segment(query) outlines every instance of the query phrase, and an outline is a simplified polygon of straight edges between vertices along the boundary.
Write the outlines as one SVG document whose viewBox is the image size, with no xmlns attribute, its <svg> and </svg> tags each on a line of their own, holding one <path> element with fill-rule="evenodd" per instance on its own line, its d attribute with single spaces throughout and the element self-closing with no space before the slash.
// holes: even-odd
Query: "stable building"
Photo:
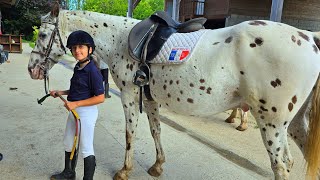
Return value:
<svg viewBox="0 0 320 180">
<path fill-rule="evenodd" d="M 259 19 L 270 20 L 281 22 L 303 29 L 314 31 L 320 31 L 320 17 L 318 13 L 320 10 L 320 2 L 315 0 L 263 0 L 186 0 L 181 0 L 179 5 L 179 0 L 165 0 L 165 10 L 170 14 L 176 16 L 176 19 L 182 22 L 199 17 L 204 17 L 208 19 L 207 23 L 205 24 L 205 28 L 214 29 L 234 25 L 247 20 Z"/>
</svg>

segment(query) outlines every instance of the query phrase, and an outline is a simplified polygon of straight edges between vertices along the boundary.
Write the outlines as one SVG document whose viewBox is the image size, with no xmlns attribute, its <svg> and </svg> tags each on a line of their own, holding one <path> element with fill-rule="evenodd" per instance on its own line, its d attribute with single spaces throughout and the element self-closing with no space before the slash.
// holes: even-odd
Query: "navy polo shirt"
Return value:
<svg viewBox="0 0 320 180">
<path fill-rule="evenodd" d="M 79 63 L 77 63 L 74 69 L 74 73 L 70 81 L 70 85 L 69 94 L 67 98 L 68 101 L 77 101 L 87 99 L 91 97 L 100 95 L 104 93 L 103 78 L 100 72 L 94 63 L 92 59 L 84 68 L 80 69 L 78 68 L 80 67 Z"/>
</svg>

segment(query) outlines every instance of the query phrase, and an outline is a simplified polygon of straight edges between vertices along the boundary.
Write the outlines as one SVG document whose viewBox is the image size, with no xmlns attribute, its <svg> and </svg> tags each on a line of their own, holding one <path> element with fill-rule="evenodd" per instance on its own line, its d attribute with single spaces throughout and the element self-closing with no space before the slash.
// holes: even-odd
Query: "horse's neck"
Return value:
<svg viewBox="0 0 320 180">
<path fill-rule="evenodd" d="M 114 41 L 127 41 L 128 34 L 132 28 L 138 21 L 138 20 L 123 17 L 104 14 L 94 12 L 80 11 L 74 11 L 62 10 L 59 15 L 59 20 L 60 28 L 63 40 L 65 44 L 68 36 L 70 33 L 76 30 L 83 30 L 89 33 L 94 39 L 96 46 L 96 55 L 101 58 L 105 61 L 111 58 L 104 58 L 107 56 L 111 57 L 114 55 L 110 53 L 117 53 L 114 51 L 115 47 Z"/>
</svg>

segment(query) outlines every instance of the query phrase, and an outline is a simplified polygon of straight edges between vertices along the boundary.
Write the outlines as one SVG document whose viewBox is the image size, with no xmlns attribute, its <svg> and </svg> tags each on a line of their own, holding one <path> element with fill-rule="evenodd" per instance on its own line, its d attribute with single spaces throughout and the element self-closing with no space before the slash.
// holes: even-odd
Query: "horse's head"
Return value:
<svg viewBox="0 0 320 180">
<path fill-rule="evenodd" d="M 59 58 L 66 53 L 65 47 L 62 42 L 58 26 L 59 4 L 55 4 L 52 9 L 51 12 L 41 18 L 41 25 L 39 29 L 38 36 L 35 45 L 34 49 L 32 50 L 28 66 L 28 70 L 30 75 L 32 79 L 44 79 L 47 74 L 47 71 L 53 67 L 53 65 L 57 63 Z"/>
</svg>

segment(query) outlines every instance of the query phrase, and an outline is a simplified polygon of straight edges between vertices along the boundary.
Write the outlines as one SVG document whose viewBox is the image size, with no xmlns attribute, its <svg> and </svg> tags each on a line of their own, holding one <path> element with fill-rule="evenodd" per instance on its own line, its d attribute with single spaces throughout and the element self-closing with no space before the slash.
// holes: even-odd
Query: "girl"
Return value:
<svg viewBox="0 0 320 180">
<path fill-rule="evenodd" d="M 61 91 L 58 90 L 50 91 L 50 96 L 57 97 L 56 93 L 63 95 L 68 95 L 67 98 L 68 102 L 64 105 L 68 111 L 75 109 L 79 114 L 81 122 L 80 144 L 80 148 L 84 161 L 84 180 L 92 180 L 96 166 L 93 145 L 94 133 L 94 129 L 98 114 L 97 104 L 104 102 L 104 95 L 103 78 L 90 55 L 94 52 L 95 46 L 93 39 L 87 32 L 79 30 L 71 33 L 68 38 L 67 43 L 67 48 L 69 48 L 73 56 L 78 62 L 75 66 L 73 75 L 70 81 L 70 89 Z M 65 153 L 65 169 L 60 173 L 51 176 L 50 180 L 66 179 L 70 179 L 74 180 L 76 177 L 75 169 L 77 160 L 75 155 L 71 162 L 70 158 L 75 131 L 75 119 L 70 111 L 68 118 L 64 137 Z"/>
</svg>

